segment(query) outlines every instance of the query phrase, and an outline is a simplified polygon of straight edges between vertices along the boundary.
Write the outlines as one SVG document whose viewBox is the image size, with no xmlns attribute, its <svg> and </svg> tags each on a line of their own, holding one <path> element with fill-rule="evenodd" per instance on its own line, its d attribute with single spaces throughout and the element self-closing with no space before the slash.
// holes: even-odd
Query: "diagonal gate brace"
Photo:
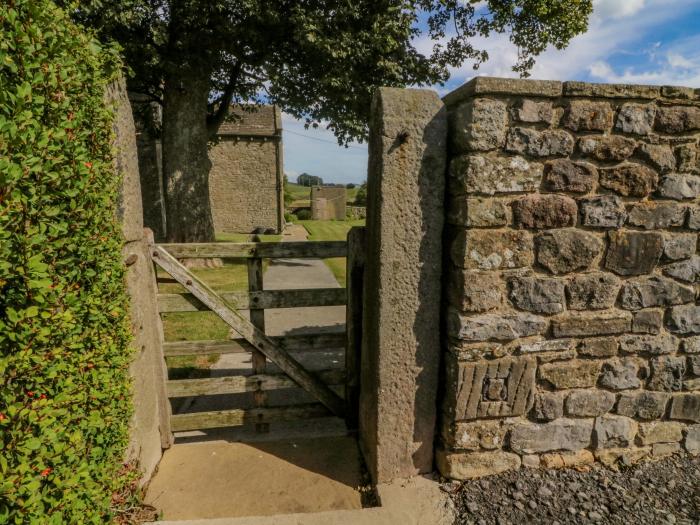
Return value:
<svg viewBox="0 0 700 525">
<path fill-rule="evenodd" d="M 151 251 L 152 259 L 197 298 L 214 312 L 226 323 L 275 364 L 301 387 L 316 398 L 334 414 L 339 417 L 344 417 L 344 401 L 323 382 L 307 370 L 287 352 L 284 348 L 277 344 L 238 312 L 227 304 L 225 300 L 192 273 L 162 247 L 155 245 L 151 245 Z"/>
</svg>

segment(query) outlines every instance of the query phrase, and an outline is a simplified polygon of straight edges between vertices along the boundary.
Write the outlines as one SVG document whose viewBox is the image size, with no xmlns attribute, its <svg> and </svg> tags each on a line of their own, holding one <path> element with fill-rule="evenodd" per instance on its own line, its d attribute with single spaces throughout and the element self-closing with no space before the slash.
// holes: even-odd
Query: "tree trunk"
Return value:
<svg viewBox="0 0 700 525">
<path fill-rule="evenodd" d="M 196 67 L 184 66 L 166 78 L 163 109 L 163 129 L 162 144 L 166 223 L 166 237 L 168 242 L 209 242 L 214 240 L 214 229 L 209 196 L 209 175 L 211 164 L 208 154 L 207 107 L 209 91 L 209 72 Z"/>
</svg>

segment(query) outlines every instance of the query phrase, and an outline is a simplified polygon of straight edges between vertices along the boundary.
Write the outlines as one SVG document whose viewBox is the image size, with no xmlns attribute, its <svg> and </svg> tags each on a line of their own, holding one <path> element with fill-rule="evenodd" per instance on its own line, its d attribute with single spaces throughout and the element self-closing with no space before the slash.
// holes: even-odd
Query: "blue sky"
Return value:
<svg viewBox="0 0 700 525">
<path fill-rule="evenodd" d="M 594 10 L 587 33 L 574 39 L 565 51 L 549 50 L 540 56 L 532 72 L 532 78 L 599 82 L 680 85 L 700 88 L 700 0 L 594 0 Z M 284 114 L 285 170 L 293 181 L 295 176 L 304 171 L 321 176 L 325 182 L 362 182 L 366 177 L 367 152 L 366 145 L 353 144 L 350 148 L 338 147 L 333 134 L 323 129 L 305 130 L 303 124 Z M 516 58 L 516 49 L 509 43 L 507 35 L 498 35 L 485 39 L 477 39 L 477 45 L 489 50 L 490 60 L 479 69 L 478 75 L 509 77 L 515 76 L 510 69 Z M 446 94 L 470 79 L 476 74 L 469 63 L 451 72 L 450 79 L 445 86 L 433 86 L 440 95 Z M 431 42 L 417 41 L 420 50 L 422 45 L 428 50 Z"/>
</svg>

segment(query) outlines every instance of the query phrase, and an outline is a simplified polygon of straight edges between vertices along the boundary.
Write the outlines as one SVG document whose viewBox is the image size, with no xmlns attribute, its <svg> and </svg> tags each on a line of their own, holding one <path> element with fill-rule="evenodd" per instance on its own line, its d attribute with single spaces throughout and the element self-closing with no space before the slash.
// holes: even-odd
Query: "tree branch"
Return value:
<svg viewBox="0 0 700 525">
<path fill-rule="evenodd" d="M 223 93 L 216 103 L 212 105 L 216 107 L 215 112 L 207 116 L 207 127 L 210 134 L 214 134 L 223 122 L 225 118 L 234 95 L 243 66 L 242 61 L 238 60 L 232 67 L 229 80 Z"/>
</svg>

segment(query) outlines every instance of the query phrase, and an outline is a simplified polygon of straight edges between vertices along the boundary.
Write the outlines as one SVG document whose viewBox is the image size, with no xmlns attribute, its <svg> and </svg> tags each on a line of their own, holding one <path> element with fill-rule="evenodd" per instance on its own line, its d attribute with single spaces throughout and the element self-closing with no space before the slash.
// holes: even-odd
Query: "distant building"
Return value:
<svg viewBox="0 0 700 525">
<path fill-rule="evenodd" d="M 342 186 L 319 186 L 311 188 L 311 205 L 312 219 L 317 220 L 345 220 L 346 216 L 346 205 L 347 195 L 346 188 Z"/>
<path fill-rule="evenodd" d="M 248 233 L 264 230 L 281 231 L 284 223 L 282 126 L 280 109 L 274 106 L 259 106 L 246 111 L 241 106 L 231 108 L 235 119 L 222 124 L 218 132 L 218 143 L 209 151 L 212 164 L 209 183 L 212 214 L 216 232 L 237 233 Z"/>
<path fill-rule="evenodd" d="M 273 106 L 251 106 L 247 112 L 240 106 L 232 107 L 232 112 L 237 118 L 220 126 L 217 142 L 210 151 L 211 167 L 209 184 L 211 208 L 215 231 L 229 233 L 250 233 L 258 231 L 271 231 L 280 232 L 284 224 L 282 127 L 280 110 Z M 144 217 L 144 224 L 153 230 L 157 240 L 164 240 L 166 227 L 163 193 L 162 154 L 160 139 L 150 134 L 145 122 L 150 119 L 157 125 L 162 121 L 160 107 L 145 97 L 131 93 L 132 106 L 136 109 L 137 137 Z"/>
</svg>

